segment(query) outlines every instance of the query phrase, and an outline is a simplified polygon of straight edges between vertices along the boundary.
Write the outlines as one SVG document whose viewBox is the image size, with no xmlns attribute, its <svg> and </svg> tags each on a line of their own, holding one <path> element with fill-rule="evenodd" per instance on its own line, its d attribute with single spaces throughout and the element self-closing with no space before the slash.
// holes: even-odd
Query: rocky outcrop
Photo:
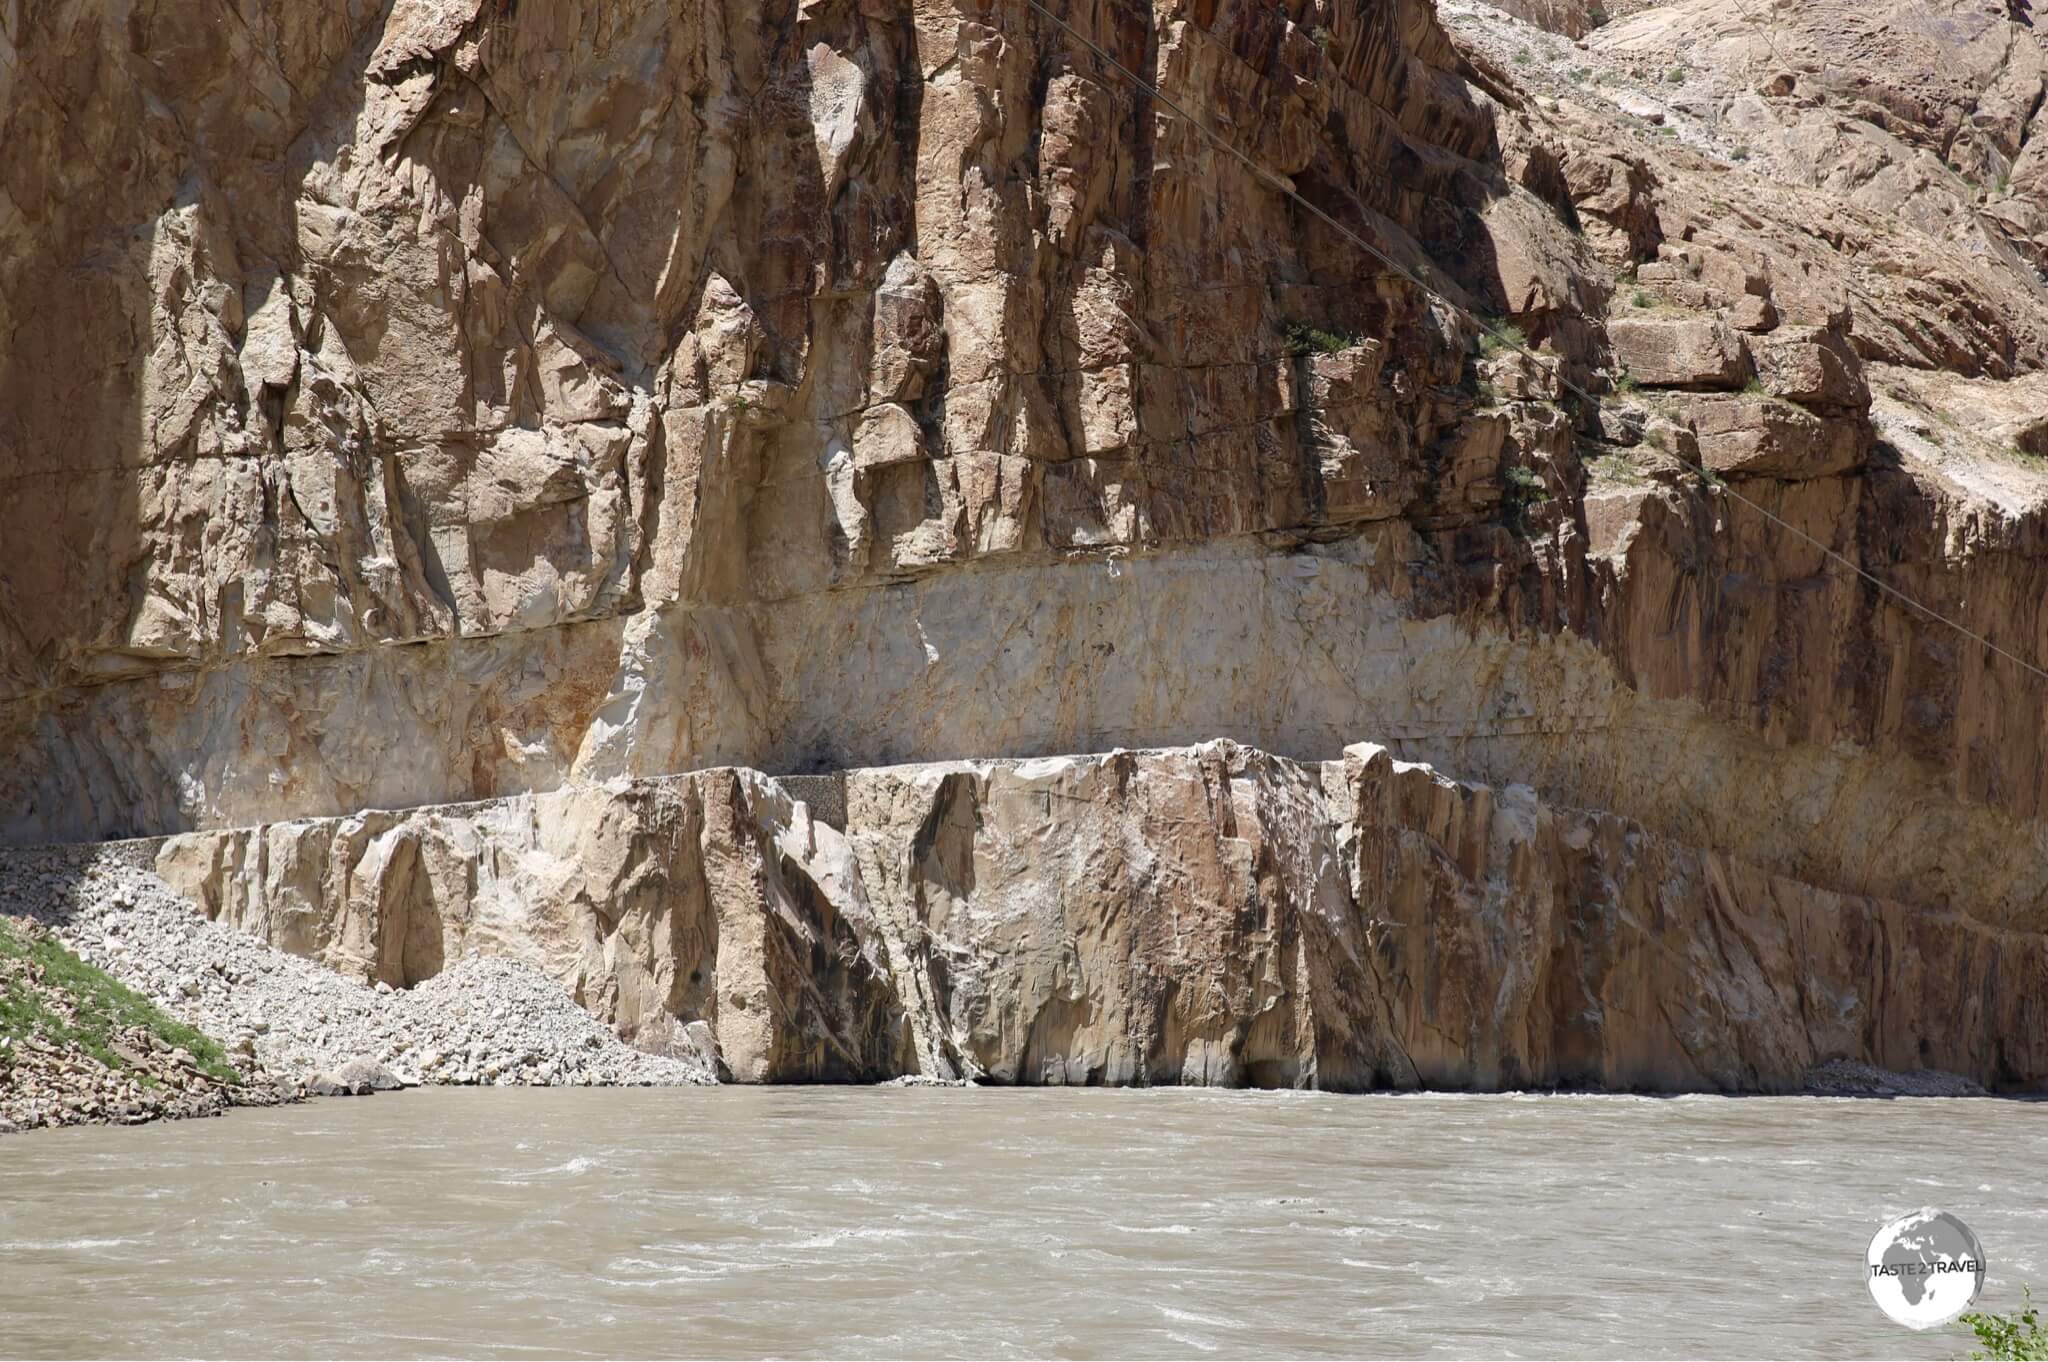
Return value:
<svg viewBox="0 0 2048 1362">
<path fill-rule="evenodd" d="M 1081 1066 L 1081 1074 L 1278 1073 L 1377 1083 L 1434 1053 L 1394 1012 L 1351 1017 L 1335 1050 L 1271 1021 L 1254 1044 L 1133 985 L 1126 1002 L 1177 1039 L 1113 1042 L 1093 1012 L 981 1032 L 902 964 L 912 932 L 873 871 L 856 899 L 813 888 L 772 785 L 726 766 L 788 775 L 1236 740 L 1320 772 L 1358 740 L 1557 809 L 1606 810 L 1658 846 L 1908 923 L 1950 922 L 1955 952 L 2048 929 L 2047 768 L 2039 678 L 1978 643 L 2048 657 L 2038 376 L 2048 364 L 2048 296 L 2029 199 L 2044 66 L 2034 30 L 1998 7 L 1804 5 L 1754 21 L 1710 0 L 1592 5 L 1413 0 L 1068 7 L 1069 20 L 1429 287 L 1412 286 L 1102 66 L 1027 5 L 939 0 L 715 1 L 680 11 L 415 0 L 236 5 L 233 24 L 168 8 L 126 20 L 64 0 L 0 32 L 0 406 L 0 841 L 200 832 L 221 917 L 396 988 L 437 975 L 455 938 L 532 956 L 625 1032 L 658 1045 L 679 1017 L 713 1024 L 742 1077 Z M 1657 1060 L 1585 1049 L 1539 1003 L 1444 1051 L 1456 1081 L 1780 1082 L 1799 1045 L 1708 1055 L 1667 1027 Z M 498 800 L 462 823 L 559 861 L 592 937 L 498 913 L 462 848 L 434 851 L 410 808 Z M 586 846 L 611 836 L 663 871 L 580 878 Z M 2035 1071 L 1955 1040 L 1956 1066 L 2003 1084 Z M 615 933 L 653 913 L 687 926 L 656 950 Z M 1347 974 L 1320 1005 L 1396 1006 Z M 1214 977 L 1212 995 L 1260 1008 L 1251 974 Z M 1520 328 L 1546 360 L 1503 346 L 1473 318 Z M 604 833 L 586 791 L 624 781 Z M 760 1010 L 771 997 L 808 1009 L 793 1028 Z M 1321 882 L 1282 875 L 1288 914 Z M 633 800 L 669 808 L 653 843 Z M 987 997 L 1041 985 L 996 970 Z"/>
<path fill-rule="evenodd" d="M 157 871 L 210 915 L 367 981 L 412 984 L 422 964 L 473 952 L 512 954 L 546 971 L 627 1037 L 656 1045 L 702 1023 L 739 1081 L 873 1080 L 901 1075 L 1025 1084 L 1167 1083 L 1358 1088 L 1572 1085 L 1653 1089 L 1787 1090 L 1823 1060 L 1951 1070 L 2006 1089 L 2048 1080 L 2037 1002 L 2048 937 L 1891 902 L 1825 892 L 1653 833 L 1626 819 L 1549 805 L 1528 788 L 1463 784 L 1364 744 L 1331 763 L 1301 764 L 1228 744 L 1071 758 L 869 769 L 784 781 L 730 769 L 470 805 L 179 836 L 159 844 Z"/>
</svg>

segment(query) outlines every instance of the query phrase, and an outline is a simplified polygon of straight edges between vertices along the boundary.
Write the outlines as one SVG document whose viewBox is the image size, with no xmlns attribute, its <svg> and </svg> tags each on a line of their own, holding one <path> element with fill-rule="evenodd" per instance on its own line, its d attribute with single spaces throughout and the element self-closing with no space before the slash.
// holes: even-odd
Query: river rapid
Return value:
<svg viewBox="0 0 2048 1362">
<path fill-rule="evenodd" d="M 1959 1332 L 1916 1335 L 1889 1324 L 1867 1296 L 1862 1253 L 1881 1221 L 1927 1204 L 1955 1212 L 1978 1231 L 1990 1262 L 1984 1305 L 2012 1306 L 2023 1282 L 2048 1287 L 2048 1107 L 2002 1100 L 1333 1095 L 1272 1092 L 727 1088 L 714 1090 L 419 1090 L 146 1127 L 54 1130 L 0 1139 L 0 1353 L 25 1356 L 1165 1356 L 1958 1357 L 1969 1349 Z"/>
</svg>

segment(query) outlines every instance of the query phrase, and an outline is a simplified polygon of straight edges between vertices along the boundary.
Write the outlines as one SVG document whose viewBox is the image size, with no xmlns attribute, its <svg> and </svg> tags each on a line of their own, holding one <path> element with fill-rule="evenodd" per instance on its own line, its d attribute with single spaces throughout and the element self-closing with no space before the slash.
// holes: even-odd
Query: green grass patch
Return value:
<svg viewBox="0 0 2048 1362">
<path fill-rule="evenodd" d="M 77 1015 L 69 1021 L 55 1013 L 25 981 L 13 981 L 0 996 L 0 1034 L 16 1040 L 36 1035 L 49 1042 L 75 1042 L 111 1070 L 128 1068 L 111 1047 L 116 1031 L 142 1026 L 171 1046 L 185 1049 L 193 1056 L 201 1071 L 217 1081 L 239 1085 L 243 1076 L 227 1062 L 226 1051 L 206 1034 L 174 1019 L 136 993 L 50 939 L 28 937 L 0 917 L 0 954 L 41 967 L 44 987 L 68 994 Z"/>
</svg>

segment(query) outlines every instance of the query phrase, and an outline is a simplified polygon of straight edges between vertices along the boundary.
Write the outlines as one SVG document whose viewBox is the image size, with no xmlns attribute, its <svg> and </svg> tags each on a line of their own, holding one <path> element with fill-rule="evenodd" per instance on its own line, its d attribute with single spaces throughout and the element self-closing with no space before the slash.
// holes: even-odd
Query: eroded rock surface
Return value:
<svg viewBox="0 0 2048 1362">
<path fill-rule="evenodd" d="M 2009 1089 L 2048 1078 L 2037 1008 L 2048 937 L 1888 901 L 1826 892 L 1652 833 L 1627 819 L 1549 805 L 1527 787 L 1474 786 L 1359 744 L 1331 763 L 1302 764 L 1226 743 L 1192 748 L 1024 761 L 915 765 L 787 780 L 729 769 L 468 805 L 177 836 L 157 846 L 157 872 L 210 916 L 363 980 L 410 986 L 467 952 L 510 955 L 545 971 L 635 1043 L 667 1049 L 704 1026 L 729 1074 L 742 1081 L 879 1079 L 906 1074 L 1010 1083 L 1179 1083 L 1321 1087 L 1581 1085 L 1658 1089 L 1788 1090 L 1824 1060 L 1946 1070 Z"/>
<path fill-rule="evenodd" d="M 1304 196 L 1431 282 L 1427 292 L 1389 272 L 1012 0 L 715 0 L 679 10 L 438 0 L 256 0 L 127 16 L 59 0 L 0 29 L 0 841 L 316 826 L 248 924 L 304 952 L 402 987 L 442 968 L 446 931 L 361 904 L 478 901 L 391 810 L 478 799 L 547 812 L 528 840 L 584 851 L 593 781 L 679 802 L 663 865 L 724 818 L 747 857 L 691 868 L 698 939 L 592 959 L 553 922 L 489 926 L 493 945 L 543 962 L 628 1035 L 714 1014 L 703 981 L 737 931 L 756 934 L 718 1038 L 749 1076 L 1069 1065 L 1103 1077 L 1295 1075 L 1348 1084 L 1431 1074 L 1432 1032 L 1361 1012 L 1328 1051 L 1301 1020 L 1239 1037 L 1152 1000 L 1172 1039 L 1113 1042 L 1098 1016 L 1031 1005 L 1016 1024 L 903 991 L 910 928 L 879 879 L 810 937 L 770 928 L 786 827 L 758 776 L 656 777 L 733 766 L 787 774 L 1237 740 L 1322 772 L 1356 741 L 1600 819 L 1811 900 L 1950 925 L 1949 953 L 2048 929 L 2043 682 L 1969 636 L 2047 658 L 2043 43 L 2020 9 L 1995 5 L 1622 3 L 1358 0 L 1070 7 L 1068 18 Z M 1666 1016 L 1640 1055 L 1563 1039 L 1543 997 L 1447 1047 L 1472 1081 L 1780 1082 L 1799 1051 L 1789 1022 L 1719 1052 Z M 2037 1071 L 1993 1054 L 2036 1037 L 1983 986 L 1954 1067 L 1991 1083 Z M 597 921 L 633 921 L 631 875 L 578 890 Z M 962 995 L 999 1012 L 1027 981 L 997 971 Z M 1520 328 L 1544 363 L 1482 338 L 1474 314 Z M 792 1031 L 751 1007 L 798 995 L 816 1015 Z M 201 879 L 230 895 L 255 832 Z M 1269 1018 L 1251 973 L 1210 991 Z M 1320 880 L 1284 877 L 1286 916 L 1307 913 Z M 1326 993 L 1394 1009 L 1357 978 Z"/>
</svg>

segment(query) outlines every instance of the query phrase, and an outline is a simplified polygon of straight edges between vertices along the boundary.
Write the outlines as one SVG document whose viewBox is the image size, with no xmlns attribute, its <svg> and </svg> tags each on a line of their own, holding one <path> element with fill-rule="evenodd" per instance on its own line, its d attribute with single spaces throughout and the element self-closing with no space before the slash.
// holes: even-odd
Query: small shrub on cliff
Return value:
<svg viewBox="0 0 2048 1362">
<path fill-rule="evenodd" d="M 1649 479 L 1622 452 L 1614 451 L 1594 455 L 1584 460 L 1584 466 L 1593 481 L 1630 486 L 1648 486 Z"/>
<path fill-rule="evenodd" d="M 1478 344 L 1481 357 L 1490 358 L 1508 351 L 1527 351 L 1530 347 L 1529 339 L 1524 329 L 1510 323 L 1503 322 L 1495 324 L 1493 330 L 1481 333 Z"/>
<path fill-rule="evenodd" d="M 1318 25 L 1309 29 L 1307 35 L 1314 44 L 1323 52 L 1327 53 L 1332 45 L 1334 37 L 1330 29 L 1325 26 Z"/>
<path fill-rule="evenodd" d="M 1510 489 L 1525 503 L 1534 504 L 1551 499 L 1551 495 L 1540 474 L 1528 467 L 1513 466 L 1505 470 L 1504 478 Z"/>
<path fill-rule="evenodd" d="M 1335 354 L 1351 348 L 1359 343 L 1358 337 L 1318 327 L 1300 320 L 1288 320 L 1283 323 L 1282 331 L 1289 354 L 1298 356 L 1310 354 Z"/>
<path fill-rule="evenodd" d="M 1977 1362 L 2048 1362 L 2048 1333 L 2042 1329 L 2037 1308 L 2032 1305 L 2030 1289 L 2023 1289 L 2022 1309 L 2012 1314 L 1973 1312 L 1962 1315 L 1956 1323 L 1971 1330 L 1981 1347 L 1970 1355 Z"/>
<path fill-rule="evenodd" d="M 1504 469 L 1502 505 L 1505 523 L 1516 533 L 1524 533 L 1528 530 L 1527 514 L 1531 508 L 1550 501 L 1552 497 L 1540 474 L 1528 467 L 1515 466 Z"/>
</svg>

